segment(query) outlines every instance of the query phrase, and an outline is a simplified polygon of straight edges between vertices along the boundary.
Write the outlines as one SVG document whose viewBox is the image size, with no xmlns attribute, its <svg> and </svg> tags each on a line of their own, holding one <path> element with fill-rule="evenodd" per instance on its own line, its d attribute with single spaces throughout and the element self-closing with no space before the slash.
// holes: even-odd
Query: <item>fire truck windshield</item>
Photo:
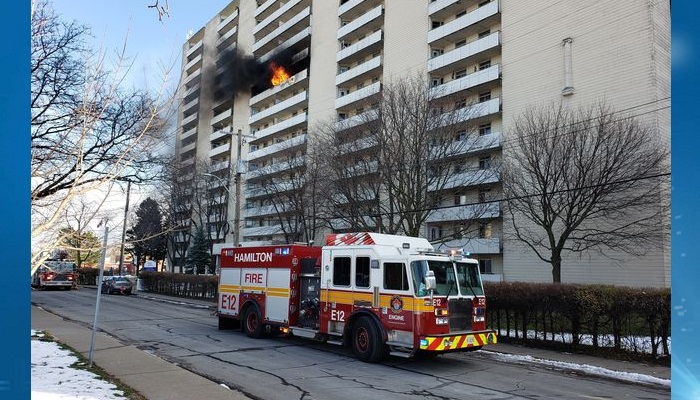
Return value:
<svg viewBox="0 0 700 400">
<path fill-rule="evenodd" d="M 484 294 L 482 285 L 478 271 L 478 265 L 458 262 L 456 264 L 460 290 L 462 294 L 470 295 L 470 294 L 475 296 Z"/>
<path fill-rule="evenodd" d="M 451 295 L 471 295 L 475 296 L 484 294 L 479 274 L 477 265 L 466 263 L 456 263 L 456 276 L 455 273 L 455 263 L 448 261 L 421 260 L 419 261 L 413 261 L 411 264 L 415 294 L 419 297 L 429 296 L 429 292 L 425 288 L 423 281 L 428 269 L 434 272 L 436 283 L 436 289 L 434 295 L 450 296 Z M 459 285 L 454 284 L 459 281 Z"/>
</svg>

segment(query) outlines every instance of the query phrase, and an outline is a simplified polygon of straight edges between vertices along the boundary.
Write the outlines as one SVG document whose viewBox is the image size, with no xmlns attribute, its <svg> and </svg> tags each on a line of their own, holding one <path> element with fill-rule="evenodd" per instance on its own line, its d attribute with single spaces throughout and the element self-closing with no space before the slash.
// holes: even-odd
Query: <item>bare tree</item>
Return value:
<svg viewBox="0 0 700 400">
<path fill-rule="evenodd" d="M 308 242 L 314 240 L 324 224 L 320 214 L 320 205 L 324 200 L 321 190 L 321 163 L 315 159 L 319 154 L 305 141 L 297 141 L 293 139 L 282 144 L 282 149 L 275 153 L 278 164 L 285 167 L 283 172 L 270 171 L 259 179 L 251 179 L 258 189 L 258 193 L 265 195 L 265 203 L 272 207 L 275 217 L 285 235 L 284 243 L 301 242 Z"/>
<path fill-rule="evenodd" d="M 388 82 L 377 97 L 370 99 L 360 113 L 318 129 L 324 142 L 322 147 L 328 150 L 326 172 L 330 174 L 333 193 L 329 198 L 332 209 L 336 215 L 334 229 L 373 230 L 388 233 L 401 233 L 418 236 L 434 209 L 435 199 L 457 188 L 473 186 L 487 180 L 491 171 L 465 167 L 474 156 L 473 151 L 488 147 L 489 138 L 480 138 L 475 121 L 484 105 L 463 97 L 456 97 L 447 93 L 440 87 L 430 87 L 425 75 L 419 73 L 407 78 Z"/>
<path fill-rule="evenodd" d="M 660 245 L 662 236 L 668 234 L 668 219 L 669 204 L 665 195 L 668 188 L 669 164 L 669 151 L 654 129 L 635 118 L 617 113 L 602 102 L 588 108 L 571 109 L 562 105 L 530 109 L 517 119 L 508 137 L 512 142 L 504 158 L 503 173 L 503 191 L 513 230 L 513 236 L 528 247 L 543 261 L 552 265 L 553 282 L 561 282 L 562 259 L 566 252 L 579 252 L 613 250 L 632 255 L 640 255 Z"/>
<path fill-rule="evenodd" d="M 55 228 L 65 209 L 74 199 L 112 182 L 127 179 L 134 181 L 148 179 L 158 146 L 163 143 L 165 118 L 158 97 L 140 90 L 125 90 L 121 86 L 129 66 L 122 52 L 113 66 L 108 66 L 105 52 L 95 52 L 85 43 L 90 31 L 86 26 L 61 21 L 46 1 L 34 2 L 31 17 L 31 179 L 32 239 L 48 235 Z M 39 249 L 35 248 L 32 260 L 33 267 L 39 265 L 42 259 L 58 242 L 49 240 Z"/>
</svg>

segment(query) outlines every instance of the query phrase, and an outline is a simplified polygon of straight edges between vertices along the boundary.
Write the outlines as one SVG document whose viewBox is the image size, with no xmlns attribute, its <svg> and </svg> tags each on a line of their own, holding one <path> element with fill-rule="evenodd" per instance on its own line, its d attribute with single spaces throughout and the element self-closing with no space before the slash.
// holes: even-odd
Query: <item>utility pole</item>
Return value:
<svg viewBox="0 0 700 400">
<path fill-rule="evenodd" d="M 130 187 L 131 181 L 127 179 L 127 184 L 126 201 L 124 213 L 124 219 L 121 238 L 120 253 L 119 272 L 120 277 L 123 273 L 125 239 L 127 220 L 128 211 L 129 207 L 129 201 Z"/>
<path fill-rule="evenodd" d="M 106 259 L 106 253 L 108 236 L 109 232 L 108 225 L 108 218 L 105 217 L 98 226 L 104 224 L 105 226 L 102 251 L 99 266 L 99 270 L 97 282 L 97 295 L 94 318 L 93 322 L 90 346 L 89 351 L 89 360 L 88 367 L 92 367 L 95 336 L 97 328 L 98 317 L 100 305 L 102 283 L 104 266 Z"/>
<path fill-rule="evenodd" d="M 243 161 L 241 157 L 242 143 L 242 133 L 241 129 L 237 129 L 237 153 L 236 151 L 237 160 L 236 172 L 234 177 L 235 183 L 235 198 L 234 221 L 233 243 L 236 248 L 240 245 L 239 237 L 240 239 L 240 210 L 241 206 L 240 204 L 241 178 L 243 171 Z"/>
</svg>

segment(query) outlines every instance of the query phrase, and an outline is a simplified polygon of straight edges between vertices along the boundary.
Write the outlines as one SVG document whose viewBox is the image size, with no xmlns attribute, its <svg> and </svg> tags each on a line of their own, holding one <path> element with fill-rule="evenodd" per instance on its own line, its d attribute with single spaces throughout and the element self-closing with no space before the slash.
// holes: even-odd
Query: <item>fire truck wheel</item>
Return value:
<svg viewBox="0 0 700 400">
<path fill-rule="evenodd" d="M 263 336 L 264 330 L 264 326 L 261 320 L 260 314 L 255 306 L 251 306 L 246 308 L 245 314 L 243 320 L 243 326 L 247 336 L 253 338 L 259 338 Z"/>
<path fill-rule="evenodd" d="M 366 317 L 362 317 L 357 320 L 353 327 L 352 334 L 352 350 L 356 357 L 362 361 L 367 362 L 377 362 L 384 358 L 386 354 L 386 347 L 382 341 L 381 335 L 379 330 L 375 323 L 370 319 Z"/>
</svg>

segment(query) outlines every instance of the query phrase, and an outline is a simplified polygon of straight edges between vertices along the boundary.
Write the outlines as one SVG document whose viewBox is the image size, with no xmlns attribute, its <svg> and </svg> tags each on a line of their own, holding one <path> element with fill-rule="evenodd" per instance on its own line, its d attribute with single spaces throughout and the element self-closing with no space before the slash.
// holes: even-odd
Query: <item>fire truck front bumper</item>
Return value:
<svg viewBox="0 0 700 400">
<path fill-rule="evenodd" d="M 476 349 L 486 345 L 497 344 L 497 334 L 493 331 L 481 331 L 479 332 L 472 332 L 461 334 L 452 334 L 432 336 L 427 336 L 420 339 L 420 350 L 442 352 L 460 350 Z"/>
</svg>

